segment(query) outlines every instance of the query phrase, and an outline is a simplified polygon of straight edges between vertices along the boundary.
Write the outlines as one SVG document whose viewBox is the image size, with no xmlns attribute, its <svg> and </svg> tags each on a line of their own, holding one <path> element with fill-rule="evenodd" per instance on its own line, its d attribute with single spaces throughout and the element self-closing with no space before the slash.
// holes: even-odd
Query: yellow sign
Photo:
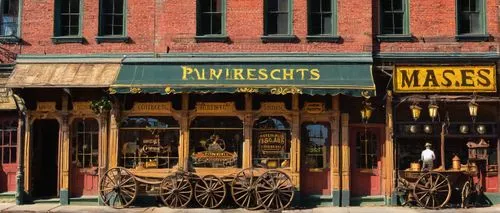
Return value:
<svg viewBox="0 0 500 213">
<path fill-rule="evenodd" d="M 73 102 L 73 111 L 80 112 L 85 112 L 89 113 L 92 112 L 91 107 L 90 108 L 91 102 L 89 101 L 87 102 Z"/>
<path fill-rule="evenodd" d="M 236 111 L 236 108 L 234 102 L 200 102 L 196 104 L 196 112 L 201 113 L 215 113 L 232 112 Z"/>
<path fill-rule="evenodd" d="M 56 102 L 38 102 L 37 105 L 37 111 L 47 112 L 51 112 L 56 111 Z"/>
<path fill-rule="evenodd" d="M 496 69 L 494 65 L 489 66 L 397 66 L 393 78 L 394 88 L 395 92 L 404 93 L 424 93 L 455 92 L 496 92 Z"/>
<path fill-rule="evenodd" d="M 313 114 L 317 113 L 321 113 L 325 111 L 325 108 L 324 103 L 316 102 L 306 102 L 304 105 L 304 110 L 309 113 Z"/>
<path fill-rule="evenodd" d="M 136 102 L 131 110 L 132 111 L 138 113 L 136 112 L 151 113 L 167 113 L 171 112 L 172 108 L 171 102 L 153 102 L 155 103 L 147 102 Z"/>
<path fill-rule="evenodd" d="M 258 133 L 257 137 L 259 148 L 259 152 L 262 154 L 280 154 L 284 152 L 284 150 L 286 142 L 286 136 L 284 132 L 272 131 L 265 131 L 267 132 L 262 132 Z"/>
<path fill-rule="evenodd" d="M 284 102 L 261 102 L 261 106 L 260 110 L 265 112 L 272 113 L 279 113 L 287 111 L 286 107 Z"/>
</svg>

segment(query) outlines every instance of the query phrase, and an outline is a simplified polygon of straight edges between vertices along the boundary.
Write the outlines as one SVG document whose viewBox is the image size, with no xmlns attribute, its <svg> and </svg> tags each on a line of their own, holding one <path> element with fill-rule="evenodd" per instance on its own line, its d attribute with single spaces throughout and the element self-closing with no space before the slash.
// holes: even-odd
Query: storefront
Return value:
<svg viewBox="0 0 500 213">
<path fill-rule="evenodd" d="M 206 177 L 227 182 L 226 194 L 235 196 L 230 187 L 232 178 L 238 177 L 243 169 L 252 168 L 260 175 L 274 168 L 289 176 L 295 192 L 294 200 L 325 202 L 331 205 L 342 205 L 340 198 L 349 199 L 350 171 L 349 157 L 349 137 L 340 137 L 349 134 L 349 115 L 343 115 L 340 106 L 345 97 L 362 100 L 361 95 L 367 98 L 374 95 L 375 88 L 371 72 L 371 56 L 346 57 L 332 56 L 275 56 L 219 57 L 199 56 L 195 57 L 182 55 L 162 58 L 127 57 L 105 63 L 96 63 L 95 59 L 78 64 L 20 61 L 8 83 L 25 99 L 28 110 L 28 129 L 25 139 L 25 187 L 32 198 L 61 197 L 61 203 L 68 203 L 71 197 L 99 194 L 99 180 L 108 169 L 122 167 L 135 176 L 147 179 L 163 178 L 177 171 L 191 172 L 201 178 Z M 31 70 L 44 70 L 53 74 L 36 82 L 26 77 Z M 69 79 L 57 75 L 58 71 L 71 69 L 75 78 Z M 148 192 L 148 186 L 140 183 L 141 192 Z M 99 79 L 90 76 L 99 72 L 104 77 Z M 53 158 L 39 158 L 50 154 Z M 56 165 L 51 169 L 43 165 Z M 41 167 L 46 175 L 41 177 Z"/>
<path fill-rule="evenodd" d="M 500 101 L 497 90 L 497 69 L 494 63 L 484 63 L 473 65 L 456 63 L 449 65 L 395 64 L 392 76 L 394 93 L 388 93 L 388 102 L 392 109 L 388 108 L 387 113 L 392 117 L 394 150 L 393 148 L 395 174 L 394 183 L 396 195 L 399 189 L 400 202 L 408 204 L 414 201 L 420 205 L 432 208 L 439 208 L 443 206 L 454 206 L 467 205 L 469 195 L 467 187 L 472 186 L 479 191 L 486 192 L 486 196 L 498 194 L 498 172 L 499 166 L 498 161 L 500 109 Z M 431 193 L 419 192 L 419 181 L 425 180 L 425 177 L 418 179 L 424 170 L 435 171 L 437 179 L 445 177 L 447 182 L 435 187 L 441 187 L 436 194 Z M 430 169 L 423 167 L 421 153 L 429 144 L 435 155 L 435 159 Z M 414 194 L 417 198 L 410 198 L 402 192 L 408 184 L 416 184 Z M 480 158 L 470 154 L 478 147 L 484 148 L 485 152 Z M 446 183 L 450 183 L 450 187 L 446 187 Z"/>
</svg>

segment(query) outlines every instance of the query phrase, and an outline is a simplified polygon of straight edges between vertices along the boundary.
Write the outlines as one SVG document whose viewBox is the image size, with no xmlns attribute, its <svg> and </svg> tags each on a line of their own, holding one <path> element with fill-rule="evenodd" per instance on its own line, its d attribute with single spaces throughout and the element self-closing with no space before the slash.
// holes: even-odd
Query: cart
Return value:
<svg viewBox="0 0 500 213">
<path fill-rule="evenodd" d="M 231 199 L 240 207 L 251 210 L 257 209 L 262 207 L 268 210 L 282 210 L 286 208 L 290 205 L 295 193 L 294 187 L 290 178 L 287 174 L 279 170 L 258 169 L 250 168 L 244 169 L 234 174 L 219 176 L 211 174 L 201 175 L 192 172 L 178 171 L 166 173 L 165 177 L 150 176 L 145 173 L 135 172 L 135 174 L 129 170 L 121 167 L 117 167 L 111 169 L 104 173 L 100 181 L 99 195 L 103 203 L 114 208 L 126 208 L 132 204 L 138 195 L 154 196 L 159 197 L 163 204 L 171 208 L 185 208 L 195 200 L 198 205 L 205 208 L 218 208 L 226 199 Z"/>
<path fill-rule="evenodd" d="M 451 170 L 447 170 L 443 171 L 433 171 L 429 172 L 421 171 L 400 171 L 396 190 L 403 199 L 402 206 L 413 204 L 430 209 L 437 209 L 442 208 L 450 202 L 451 198 L 455 198 L 456 202 L 460 202 L 461 207 L 465 208 L 470 206 L 470 197 L 479 192 L 478 185 L 474 183 L 474 173 L 465 171 Z"/>
</svg>

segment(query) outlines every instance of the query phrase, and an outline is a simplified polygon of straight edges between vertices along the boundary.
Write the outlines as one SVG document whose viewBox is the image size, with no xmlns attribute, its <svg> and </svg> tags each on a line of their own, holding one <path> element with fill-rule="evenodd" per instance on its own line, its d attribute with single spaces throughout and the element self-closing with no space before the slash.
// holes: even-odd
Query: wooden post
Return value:
<svg viewBox="0 0 500 213">
<path fill-rule="evenodd" d="M 243 153 L 241 157 L 242 157 L 242 166 L 243 168 L 247 168 L 252 167 L 252 130 L 253 126 L 252 105 L 252 95 L 246 92 L 245 97 L 245 115 L 243 123 L 244 123 L 244 132 Z"/>
<path fill-rule="evenodd" d="M 68 95 L 64 94 L 62 98 L 62 111 L 60 121 L 60 126 L 61 126 L 59 135 L 61 138 L 59 139 L 60 143 L 60 163 L 59 165 L 61 169 L 60 176 L 60 205 L 69 205 L 69 186 L 70 160 L 71 162 L 70 155 L 70 127 L 68 121 L 68 99 L 69 99 Z"/>
<path fill-rule="evenodd" d="M 99 171 L 98 169 L 99 181 L 105 172 L 107 170 L 108 154 L 107 145 L 108 137 L 107 139 L 108 133 L 108 126 L 107 117 L 109 112 L 105 112 L 105 113 L 100 114 L 98 118 L 99 120 L 99 141 L 98 139 L 99 146 L 98 144 L 99 150 L 98 161 Z"/>
<path fill-rule="evenodd" d="M 330 152 L 331 164 L 330 162 L 331 168 L 331 182 L 332 192 L 333 206 L 340 206 L 341 202 L 340 200 L 341 196 L 340 175 L 339 176 L 340 166 L 340 127 L 339 129 L 340 121 L 340 110 L 339 95 L 333 97 L 332 104 L 333 109 L 331 122 L 331 141 Z"/>
<path fill-rule="evenodd" d="M 300 125 L 299 102 L 299 94 L 293 94 L 292 97 L 292 123 L 291 121 L 292 133 L 291 145 L 290 156 L 290 161 L 291 174 L 292 182 L 296 185 L 298 190 L 300 190 L 300 179 L 299 175 L 300 171 Z"/>
<path fill-rule="evenodd" d="M 397 196 L 394 192 L 394 159 L 393 151 L 394 147 L 392 135 L 393 133 L 393 118 L 392 99 L 393 101 L 392 91 L 387 91 L 387 95 L 385 107 L 386 111 L 385 145 L 384 146 L 384 159 L 383 163 L 385 182 L 384 180 L 385 190 L 385 194 L 386 204 L 392 205 L 396 205 Z"/>
<path fill-rule="evenodd" d="M 119 144 L 119 120 L 120 110 L 119 103 L 115 103 L 112 108 L 110 113 L 109 122 L 109 136 L 108 157 L 108 168 L 113 168 L 118 166 Z"/>
<path fill-rule="evenodd" d="M 33 120 L 32 120 L 29 112 L 26 112 L 25 124 L 24 141 L 21 142 L 24 143 L 24 165 L 24 191 L 28 193 L 31 189 L 30 185 L 31 185 L 30 167 L 29 165 L 31 161 L 31 157 L 30 152 L 31 148 L 30 145 L 32 129 Z"/>
<path fill-rule="evenodd" d="M 441 130 L 440 139 L 440 147 L 441 163 L 441 167 L 443 171 L 446 170 L 445 161 L 445 130 L 446 124 L 443 122 Z"/>
<path fill-rule="evenodd" d="M 341 186 L 342 187 L 341 198 L 342 198 L 341 205 L 345 207 L 350 205 L 350 158 L 349 135 L 349 113 L 341 113 L 341 124 L 342 128 L 341 139 L 342 137 L 341 146 L 342 153 L 341 166 L 341 171 L 342 175 Z"/>
<path fill-rule="evenodd" d="M 189 166 L 188 162 L 189 158 L 189 94 L 187 93 L 183 93 L 182 96 L 182 103 L 181 118 L 180 123 L 181 135 L 179 145 L 179 161 L 178 166 L 181 167 L 184 171 L 188 171 L 189 170 Z"/>
</svg>

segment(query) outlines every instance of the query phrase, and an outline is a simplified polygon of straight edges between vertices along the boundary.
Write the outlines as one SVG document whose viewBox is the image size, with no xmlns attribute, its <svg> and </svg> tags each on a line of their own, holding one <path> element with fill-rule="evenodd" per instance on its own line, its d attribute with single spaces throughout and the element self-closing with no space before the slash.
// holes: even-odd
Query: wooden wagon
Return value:
<svg viewBox="0 0 500 213">
<path fill-rule="evenodd" d="M 191 172 L 179 171 L 167 173 L 163 177 L 157 173 L 150 173 L 146 170 L 130 170 L 120 167 L 109 169 L 101 178 L 99 191 L 100 197 L 103 203 L 114 208 L 125 208 L 132 204 L 139 195 L 154 196 L 159 197 L 164 205 L 173 208 L 183 208 L 194 203 L 194 199 L 198 205 L 205 208 L 218 208 L 226 199 L 231 199 L 240 207 L 251 210 L 257 209 L 262 207 L 268 210 L 282 210 L 288 207 L 291 203 L 294 196 L 294 187 L 290 178 L 287 174 L 279 170 L 255 169 L 251 168 L 243 169 L 236 173 L 229 173 L 218 176 L 208 173 L 204 174 L 200 172 L 195 173 Z"/>
</svg>

